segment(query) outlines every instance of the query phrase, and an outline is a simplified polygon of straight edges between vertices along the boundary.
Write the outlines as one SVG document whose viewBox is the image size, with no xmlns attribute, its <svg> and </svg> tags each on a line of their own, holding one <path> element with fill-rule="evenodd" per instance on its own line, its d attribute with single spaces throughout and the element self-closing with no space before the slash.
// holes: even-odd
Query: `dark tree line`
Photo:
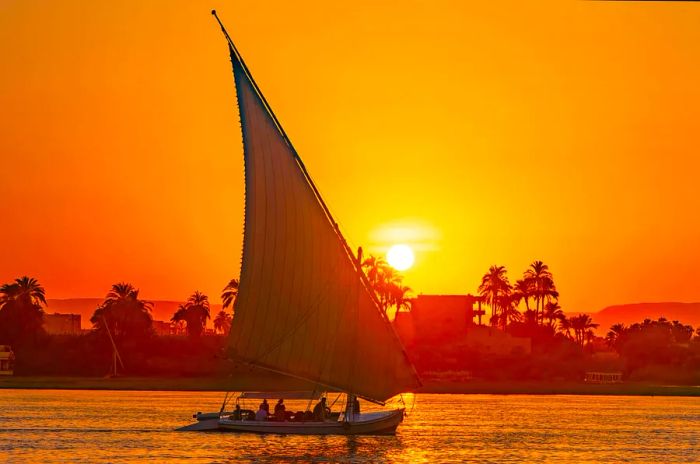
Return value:
<svg viewBox="0 0 700 464">
<path fill-rule="evenodd" d="M 90 319 L 92 330 L 79 335 L 47 335 L 43 328 L 45 309 L 47 305 L 45 290 L 36 279 L 24 276 L 0 287 L 0 344 L 10 345 L 16 356 L 16 374 L 104 375 L 112 352 L 111 336 L 128 366 L 127 371 L 132 374 L 156 375 L 160 373 L 191 373 L 217 370 L 221 360 L 216 361 L 223 342 L 208 336 L 206 340 L 201 337 L 211 316 L 208 297 L 197 290 L 181 305 L 172 317 L 172 324 L 181 324 L 189 337 L 178 341 L 176 337 L 156 337 L 153 327 L 152 309 L 153 303 L 142 298 L 138 288 L 128 282 L 120 282 L 113 285 Z M 213 320 L 215 331 L 225 335 L 229 331 L 238 290 L 238 280 L 232 279 L 222 291 L 223 308 Z M 173 360 L 194 357 L 202 349 L 211 359 L 200 362 L 181 363 Z"/>
<path fill-rule="evenodd" d="M 482 278 L 478 291 L 483 302 L 491 308 L 490 324 L 518 335 L 536 337 L 559 334 L 575 342 L 582 347 L 593 339 L 595 329 L 599 325 L 594 323 L 589 315 L 583 314 L 567 318 L 558 301 L 559 293 L 548 265 L 536 259 L 524 272 L 523 276 L 512 285 L 509 280 L 506 267 L 493 265 Z"/>
<path fill-rule="evenodd" d="M 624 363 L 625 372 L 629 375 L 645 371 L 647 376 L 662 375 L 677 377 L 682 381 L 686 378 L 693 378 L 700 381 L 700 329 L 695 332 L 693 327 L 677 321 L 669 321 L 663 317 L 656 320 L 647 319 L 642 322 L 626 326 L 622 324 L 616 324 L 611 327 L 605 338 L 608 346 L 619 354 Z"/>
</svg>

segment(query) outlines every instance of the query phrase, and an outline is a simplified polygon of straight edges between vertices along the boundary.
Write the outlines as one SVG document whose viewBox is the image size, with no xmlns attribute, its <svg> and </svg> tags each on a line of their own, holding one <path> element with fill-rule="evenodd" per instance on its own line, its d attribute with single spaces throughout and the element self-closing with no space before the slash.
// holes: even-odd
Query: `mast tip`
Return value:
<svg viewBox="0 0 700 464">
<path fill-rule="evenodd" d="M 216 11 L 217 10 L 213 9 L 211 10 L 211 14 L 216 16 Z"/>
</svg>

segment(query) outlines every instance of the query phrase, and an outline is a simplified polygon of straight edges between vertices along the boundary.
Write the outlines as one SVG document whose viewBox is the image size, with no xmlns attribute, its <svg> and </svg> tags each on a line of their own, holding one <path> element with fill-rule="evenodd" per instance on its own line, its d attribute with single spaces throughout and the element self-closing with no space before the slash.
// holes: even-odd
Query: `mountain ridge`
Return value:
<svg viewBox="0 0 700 464">
<path fill-rule="evenodd" d="M 600 324 L 598 331 L 606 333 L 613 324 L 620 323 L 628 325 L 648 319 L 654 320 L 663 317 L 671 321 L 677 320 L 686 325 L 691 325 L 695 328 L 700 327 L 700 302 L 643 302 L 639 303 L 619 304 L 607 306 L 599 311 L 590 315 L 595 323 Z"/>
</svg>

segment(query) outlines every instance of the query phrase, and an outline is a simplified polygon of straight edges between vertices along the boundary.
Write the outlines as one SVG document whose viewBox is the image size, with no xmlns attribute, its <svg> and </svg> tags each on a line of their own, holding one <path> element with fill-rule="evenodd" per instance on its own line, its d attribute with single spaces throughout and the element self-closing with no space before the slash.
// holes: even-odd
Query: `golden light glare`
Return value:
<svg viewBox="0 0 700 464">
<path fill-rule="evenodd" d="M 408 245 L 402 244 L 398 244 L 392 246 L 388 251 L 386 257 L 388 263 L 397 270 L 402 271 L 409 269 L 413 265 L 415 257 L 412 249 Z"/>
</svg>

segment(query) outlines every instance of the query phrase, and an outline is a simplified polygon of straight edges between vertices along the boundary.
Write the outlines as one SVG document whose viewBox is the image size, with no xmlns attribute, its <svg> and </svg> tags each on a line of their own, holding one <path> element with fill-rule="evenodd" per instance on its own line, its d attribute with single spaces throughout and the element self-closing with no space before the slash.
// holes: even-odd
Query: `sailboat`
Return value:
<svg viewBox="0 0 700 464">
<path fill-rule="evenodd" d="M 356 255 L 348 245 L 301 159 L 253 78 L 242 57 L 216 13 L 212 11 L 227 41 L 232 64 L 243 139 L 245 174 L 245 216 L 241 273 L 235 312 L 227 344 L 227 356 L 238 363 L 303 381 L 311 387 L 306 397 L 313 400 L 322 391 L 343 393 L 346 398 L 344 412 L 319 420 L 248 420 L 226 411 L 226 400 L 219 413 L 197 414 L 198 423 L 183 429 L 189 430 L 225 430 L 239 432 L 297 434 L 392 434 L 404 418 L 404 408 L 362 413 L 356 410 L 359 399 L 382 405 L 395 395 L 420 388 L 420 380 L 387 316 L 380 308 L 374 292 L 361 267 L 361 249 Z M 302 397 L 304 392 L 257 394 L 248 392 L 248 398 Z M 279 390 L 274 384 L 255 386 L 261 393 Z M 244 392 L 235 401 L 247 396 Z"/>
</svg>

